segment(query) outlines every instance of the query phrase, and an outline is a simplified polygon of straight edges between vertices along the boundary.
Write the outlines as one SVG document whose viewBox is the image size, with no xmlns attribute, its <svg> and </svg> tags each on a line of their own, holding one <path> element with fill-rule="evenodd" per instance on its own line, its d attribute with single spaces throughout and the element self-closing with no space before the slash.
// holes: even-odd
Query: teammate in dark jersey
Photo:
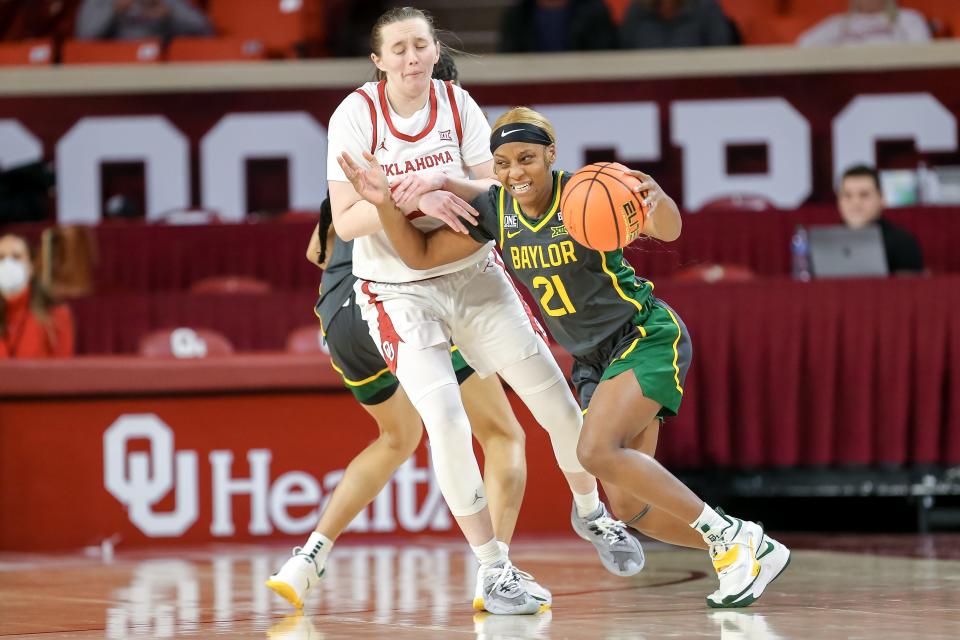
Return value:
<svg viewBox="0 0 960 640">
<path fill-rule="evenodd" d="M 319 299 L 314 310 L 325 333 L 332 364 L 360 404 L 377 422 L 381 436 L 351 460 L 343 478 L 323 511 L 311 540 L 318 539 L 322 546 L 310 563 L 298 563 L 296 555 L 268 581 L 268 586 L 300 608 L 307 592 L 322 572 L 327 555 L 338 537 L 356 515 L 372 501 L 396 470 L 414 451 L 421 440 L 423 429 L 420 417 L 376 347 L 355 301 L 352 253 L 352 242 L 345 242 L 334 233 L 329 197 L 321 206 L 321 218 L 307 250 L 307 259 L 323 268 Z M 511 408 L 497 376 L 480 379 L 454 347 L 451 357 L 473 433 L 484 452 L 484 474 L 485 490 L 497 540 L 508 546 L 511 541 L 526 487 L 525 435 Z M 456 80 L 456 66 L 448 52 L 441 52 L 441 65 L 435 68 L 434 78 Z M 529 593 L 544 604 L 551 604 L 550 592 L 534 582 L 528 573 L 523 575 Z M 309 541 L 303 549 L 310 549 L 316 546 Z"/>
<path fill-rule="evenodd" d="M 490 142 L 500 185 L 482 193 L 463 180 L 447 179 L 441 187 L 471 202 L 481 216 L 467 235 L 445 228 L 425 234 L 409 223 L 390 198 L 383 172 L 372 156 L 366 155 L 367 169 L 348 156 L 341 159 L 356 190 L 377 205 L 383 226 L 401 258 L 412 268 L 421 269 L 458 259 L 486 241 L 495 240 L 514 276 L 539 300 L 545 322 L 557 341 L 575 356 L 573 378 L 586 416 L 577 452 L 584 467 L 603 481 L 616 513 L 639 531 L 672 544 L 708 549 L 720 581 L 720 588 L 706 598 L 709 607 L 743 607 L 755 601 L 789 562 L 789 549 L 766 535 L 760 525 L 730 517 L 709 507 L 653 458 L 662 417 L 678 412 L 691 355 L 690 341 L 680 317 L 667 305 L 653 296 L 653 283 L 637 277 L 621 251 L 599 252 L 581 246 L 568 237 L 558 205 L 566 174 L 550 170 L 557 154 L 552 125 L 539 113 L 522 107 L 506 112 L 495 123 Z M 677 206 L 650 176 L 632 170 L 649 206 L 643 233 L 666 242 L 678 238 L 682 224 Z"/>
</svg>

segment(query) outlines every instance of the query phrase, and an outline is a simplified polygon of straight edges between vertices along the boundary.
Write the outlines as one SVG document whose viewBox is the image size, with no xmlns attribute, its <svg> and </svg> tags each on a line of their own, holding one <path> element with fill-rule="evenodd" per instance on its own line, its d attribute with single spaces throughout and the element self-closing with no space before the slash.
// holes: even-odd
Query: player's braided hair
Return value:
<svg viewBox="0 0 960 640">
<path fill-rule="evenodd" d="M 321 204 L 320 211 L 318 228 L 319 244 L 319 251 L 318 264 L 324 263 L 327 257 L 327 242 L 329 231 L 333 221 L 332 214 L 332 209 L 329 194 Z"/>
</svg>

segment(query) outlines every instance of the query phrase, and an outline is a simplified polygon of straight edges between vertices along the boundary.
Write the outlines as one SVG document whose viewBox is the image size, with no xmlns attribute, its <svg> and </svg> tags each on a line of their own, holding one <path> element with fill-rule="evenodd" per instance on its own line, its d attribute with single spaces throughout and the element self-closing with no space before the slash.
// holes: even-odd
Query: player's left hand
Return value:
<svg viewBox="0 0 960 640">
<path fill-rule="evenodd" d="M 440 172 L 408 173 L 397 182 L 393 191 L 393 197 L 398 206 L 402 208 L 409 207 L 415 208 L 421 196 L 429 192 L 443 189 L 445 184 L 445 176 Z"/>
<path fill-rule="evenodd" d="M 649 174 L 636 170 L 630 170 L 622 172 L 641 181 L 633 190 L 641 194 L 645 208 L 645 219 L 649 219 L 660 202 L 666 197 L 662 189 L 659 185 Z"/>
<path fill-rule="evenodd" d="M 431 191 L 420 198 L 419 209 L 425 215 L 436 218 L 442 221 L 454 230 L 464 234 L 468 234 L 468 230 L 462 221 L 464 220 L 477 227 L 479 214 L 470 204 L 452 193 L 445 191 Z"/>
</svg>

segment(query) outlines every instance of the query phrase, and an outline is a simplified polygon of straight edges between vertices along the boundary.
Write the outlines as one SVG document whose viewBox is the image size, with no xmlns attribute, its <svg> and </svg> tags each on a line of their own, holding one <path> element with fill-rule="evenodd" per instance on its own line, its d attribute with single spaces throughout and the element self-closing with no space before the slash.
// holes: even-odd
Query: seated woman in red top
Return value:
<svg viewBox="0 0 960 640">
<path fill-rule="evenodd" d="M 34 274 L 30 249 L 25 239 L 17 235 L 7 234 L 0 237 L 0 358 L 34 358 L 67 357 L 74 355 L 74 333 L 72 316 L 68 306 L 57 303 L 38 281 Z"/>
</svg>

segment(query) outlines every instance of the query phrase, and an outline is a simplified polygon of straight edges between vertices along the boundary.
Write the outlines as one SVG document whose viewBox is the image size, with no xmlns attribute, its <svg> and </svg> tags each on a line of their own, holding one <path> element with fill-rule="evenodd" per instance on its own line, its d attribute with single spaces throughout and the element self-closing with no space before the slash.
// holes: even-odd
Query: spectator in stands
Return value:
<svg viewBox="0 0 960 640">
<path fill-rule="evenodd" d="M 628 9 L 620 28 L 620 43 L 624 49 L 647 49 L 722 46 L 729 46 L 737 43 L 736 32 L 732 23 L 715 0 L 635 0 Z"/>
<path fill-rule="evenodd" d="M 609 12 L 603 0 L 521 0 L 503 13 L 500 32 L 498 50 L 503 53 L 602 50 L 617 48 L 617 33 Z"/>
<path fill-rule="evenodd" d="M 213 30 L 205 15 L 186 0 L 84 0 L 76 19 L 76 37 L 80 39 L 105 39 L 132 40 L 155 37 L 166 39 L 181 36 L 207 36 L 213 34 Z"/>
<path fill-rule="evenodd" d="M 882 234 L 889 273 L 918 273 L 923 271 L 924 267 L 921 249 L 912 234 L 883 217 L 884 204 L 877 169 L 864 165 L 856 165 L 846 170 L 841 179 L 837 202 L 840 214 L 846 226 L 853 229 L 863 228 L 872 224 L 879 226 Z"/>
<path fill-rule="evenodd" d="M 829 46 L 886 43 L 915 43 L 926 42 L 931 39 L 931 33 L 927 22 L 923 15 L 916 10 L 899 8 L 896 0 L 850 0 L 849 11 L 842 14 L 836 14 L 827 18 L 800 35 L 797 42 L 798 46 Z"/>
<path fill-rule="evenodd" d="M 74 333 L 72 316 L 67 306 L 58 304 L 40 283 L 34 272 L 29 245 L 23 237 L 11 234 L 0 237 L 0 358 L 43 358 L 72 356 L 74 352 Z"/>
</svg>

